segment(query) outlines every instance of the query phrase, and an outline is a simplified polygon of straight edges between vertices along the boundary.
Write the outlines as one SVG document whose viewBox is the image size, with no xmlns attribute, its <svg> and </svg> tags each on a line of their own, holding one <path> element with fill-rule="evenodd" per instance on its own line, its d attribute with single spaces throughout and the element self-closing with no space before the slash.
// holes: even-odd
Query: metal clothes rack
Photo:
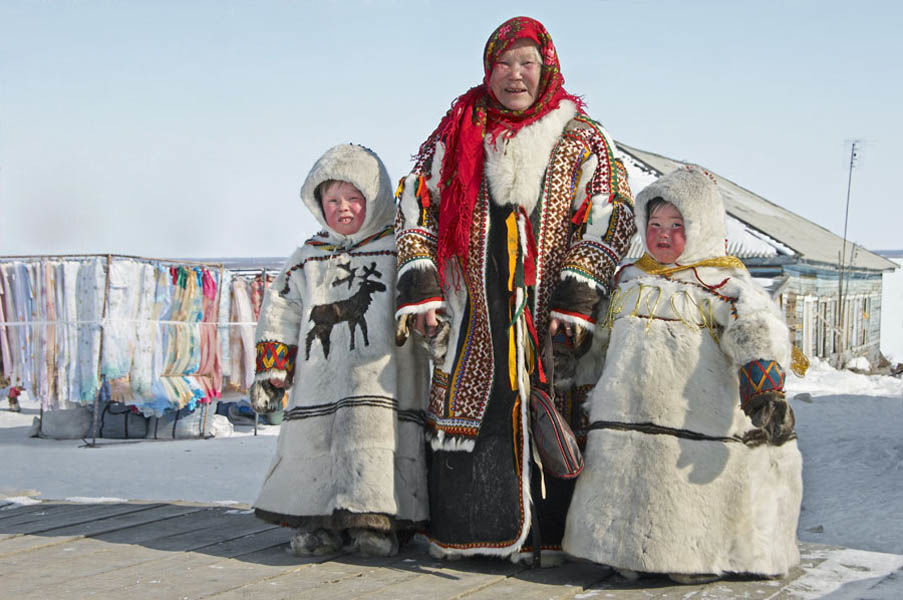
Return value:
<svg viewBox="0 0 903 600">
<path fill-rule="evenodd" d="M 217 321 L 219 317 L 218 313 L 224 270 L 224 264 L 176 259 L 165 259 L 119 254 L 79 254 L 29 255 L 8 255 L 0 256 L 0 262 L 13 262 L 38 261 L 43 265 L 50 261 L 64 259 L 87 260 L 102 258 L 106 259 L 105 272 L 104 295 L 101 315 L 97 373 L 98 391 L 94 398 L 92 424 L 92 441 L 83 447 L 98 447 L 97 442 L 100 394 L 106 379 L 102 374 L 102 363 L 104 340 L 104 332 L 103 323 L 106 319 L 109 305 L 110 275 L 111 266 L 114 259 L 124 259 L 156 265 L 183 266 L 201 266 L 210 269 L 219 269 L 219 277 L 217 283 L 217 297 L 216 301 Z M 202 424 L 198 437 L 203 438 L 209 411 L 209 403 L 203 403 Z M 40 422 L 43 423 L 43 401 L 40 408 Z M 255 416 L 255 436 L 256 434 L 256 414 Z M 264 282 L 265 278 L 266 269 L 264 269 Z"/>
</svg>

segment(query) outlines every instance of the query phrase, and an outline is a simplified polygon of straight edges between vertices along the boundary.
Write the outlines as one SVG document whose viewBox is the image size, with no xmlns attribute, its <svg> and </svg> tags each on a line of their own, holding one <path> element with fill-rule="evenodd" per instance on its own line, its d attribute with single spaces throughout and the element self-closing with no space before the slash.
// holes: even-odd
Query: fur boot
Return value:
<svg viewBox="0 0 903 600">
<path fill-rule="evenodd" d="M 308 531 L 298 530 L 292 537 L 290 543 L 292 553 L 296 556 L 319 556 L 338 552 L 342 547 L 343 538 L 339 532 L 323 529 L 318 529 L 313 531 Z"/>
<path fill-rule="evenodd" d="M 349 533 L 351 540 L 349 546 L 345 548 L 350 552 L 367 557 L 387 557 L 396 555 L 398 552 L 398 541 L 394 532 L 382 532 L 369 529 L 350 529 Z"/>
</svg>

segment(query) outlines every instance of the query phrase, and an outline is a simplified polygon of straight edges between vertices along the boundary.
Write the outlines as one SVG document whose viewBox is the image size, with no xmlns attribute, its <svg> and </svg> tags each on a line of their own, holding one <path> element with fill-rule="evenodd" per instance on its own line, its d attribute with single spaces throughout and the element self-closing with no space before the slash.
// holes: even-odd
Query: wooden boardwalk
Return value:
<svg viewBox="0 0 903 600">
<path fill-rule="evenodd" d="M 677 586 L 662 578 L 649 578 L 630 583 L 603 566 L 577 563 L 537 570 L 495 559 L 440 561 L 430 558 L 421 544 L 413 544 L 391 559 L 365 559 L 343 554 L 301 559 L 286 552 L 290 531 L 256 520 L 247 506 L 216 506 L 186 503 L 165 504 L 143 502 L 85 504 L 50 501 L 24 506 L 0 501 L 0 597 L 20 600 L 73 599 L 249 599 L 330 598 L 406 599 L 423 598 L 476 599 L 515 598 L 519 600 L 558 598 L 813 598 L 831 592 L 835 598 L 903 598 L 903 557 L 803 544 L 803 564 L 781 581 L 729 579 L 701 586 Z"/>
</svg>

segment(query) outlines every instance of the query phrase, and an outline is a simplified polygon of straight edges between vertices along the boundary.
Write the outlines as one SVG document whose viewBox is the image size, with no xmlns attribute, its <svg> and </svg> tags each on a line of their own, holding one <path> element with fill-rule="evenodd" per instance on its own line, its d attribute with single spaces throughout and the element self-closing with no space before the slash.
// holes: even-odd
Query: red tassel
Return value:
<svg viewBox="0 0 903 600">
<path fill-rule="evenodd" d="M 429 207 L 430 203 L 430 193 L 428 187 L 425 182 L 425 179 L 422 175 L 418 177 L 418 185 L 416 195 L 419 198 L 421 207 L 425 209 Z"/>
<path fill-rule="evenodd" d="M 572 223 L 575 225 L 580 225 L 584 223 L 587 219 L 592 205 L 592 200 L 588 197 L 583 203 L 576 213 L 572 219 Z"/>
<path fill-rule="evenodd" d="M 524 270 L 525 286 L 532 286 L 536 284 L 536 261 L 537 253 L 536 244 L 531 222 L 524 208 L 521 206 L 520 211 L 525 224 L 525 228 L 527 247 L 527 252 L 524 258 Z"/>
<path fill-rule="evenodd" d="M 534 355 L 538 370 L 539 379 L 541 383 L 548 383 L 543 367 L 541 358 L 540 357 L 540 351 L 537 334 L 529 308 L 525 308 L 524 313 L 529 334 L 534 347 Z"/>
</svg>

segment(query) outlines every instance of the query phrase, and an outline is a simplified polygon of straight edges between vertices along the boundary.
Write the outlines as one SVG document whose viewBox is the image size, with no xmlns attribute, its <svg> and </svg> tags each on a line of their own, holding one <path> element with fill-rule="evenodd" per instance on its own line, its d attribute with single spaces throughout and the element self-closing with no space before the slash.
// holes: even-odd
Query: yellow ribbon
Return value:
<svg viewBox="0 0 903 600">
<path fill-rule="evenodd" d="M 516 214 L 512 211 L 506 219 L 508 263 L 508 290 L 513 292 L 515 281 L 515 274 L 517 266 L 518 248 L 518 232 L 516 218 Z M 512 390 L 518 390 L 517 371 L 516 345 L 515 332 L 516 329 L 512 321 L 514 316 L 509 306 L 509 322 L 511 322 L 508 331 L 508 366 L 510 385 Z"/>
<path fill-rule="evenodd" d="M 508 265 L 509 278 L 508 279 L 508 290 L 514 290 L 514 281 L 517 264 L 518 250 L 518 232 L 516 218 L 516 214 L 512 211 L 506 219 L 507 239 Z"/>
<path fill-rule="evenodd" d="M 510 385 L 512 390 L 517 390 L 518 388 L 516 349 L 515 331 L 515 327 L 511 326 L 508 330 L 508 361 Z"/>
<path fill-rule="evenodd" d="M 633 265 L 650 274 L 668 277 L 675 273 L 693 268 L 702 267 L 737 268 L 745 270 L 745 266 L 741 260 L 734 256 L 714 257 L 686 265 L 667 266 L 660 263 L 649 254 L 646 253 Z"/>
</svg>

